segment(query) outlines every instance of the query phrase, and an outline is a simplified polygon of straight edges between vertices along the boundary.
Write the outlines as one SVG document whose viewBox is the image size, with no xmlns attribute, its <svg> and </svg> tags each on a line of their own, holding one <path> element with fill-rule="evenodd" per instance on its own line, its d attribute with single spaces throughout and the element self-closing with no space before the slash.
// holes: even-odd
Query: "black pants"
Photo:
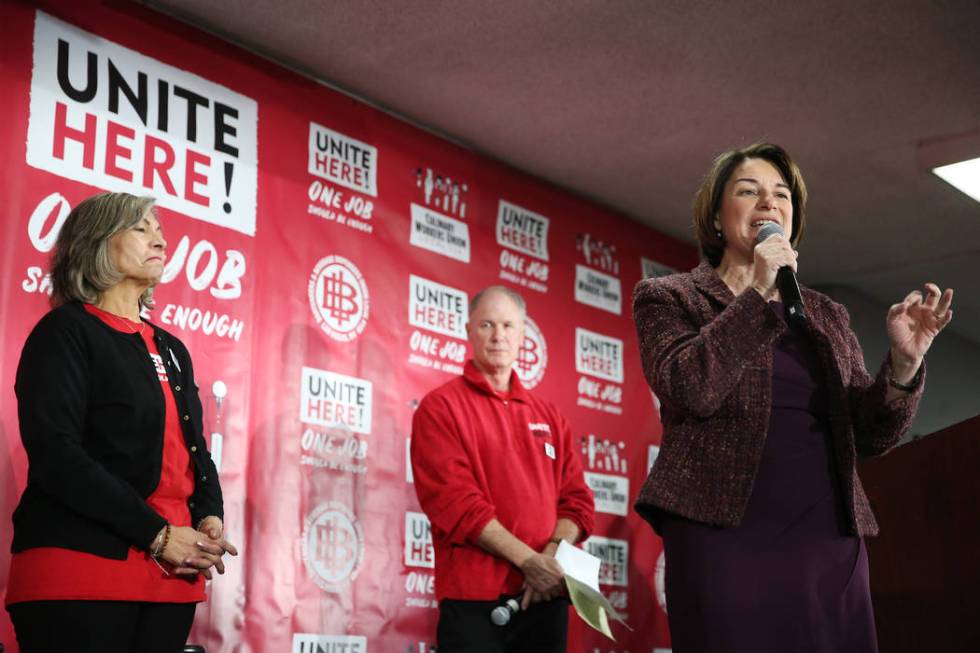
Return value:
<svg viewBox="0 0 980 653">
<path fill-rule="evenodd" d="M 34 601 L 10 605 L 7 609 L 13 623 L 21 653 L 167 653 L 181 653 L 191 628 L 196 603 L 162 603 L 107 601 Z"/>
<path fill-rule="evenodd" d="M 566 598 L 560 598 L 551 601 L 530 605 L 527 611 L 515 613 L 506 626 L 496 626 L 490 619 L 490 613 L 502 601 L 467 601 L 446 599 L 440 602 L 437 635 L 437 648 L 439 653 L 566 653 L 569 602 Z"/>
</svg>

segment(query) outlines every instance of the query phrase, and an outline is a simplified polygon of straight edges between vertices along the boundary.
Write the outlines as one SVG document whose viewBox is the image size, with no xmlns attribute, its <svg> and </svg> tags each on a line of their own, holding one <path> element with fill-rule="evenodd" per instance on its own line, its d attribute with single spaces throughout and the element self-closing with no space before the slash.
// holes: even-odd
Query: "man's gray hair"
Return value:
<svg viewBox="0 0 980 653">
<path fill-rule="evenodd" d="M 523 297 L 516 291 L 508 287 L 501 285 L 494 285 L 485 288 L 476 293 L 469 302 L 469 313 L 472 314 L 476 309 L 480 301 L 485 295 L 493 293 L 499 293 L 503 294 L 509 298 L 516 304 L 520 311 L 522 320 L 526 320 L 527 314 L 526 303 Z"/>
</svg>

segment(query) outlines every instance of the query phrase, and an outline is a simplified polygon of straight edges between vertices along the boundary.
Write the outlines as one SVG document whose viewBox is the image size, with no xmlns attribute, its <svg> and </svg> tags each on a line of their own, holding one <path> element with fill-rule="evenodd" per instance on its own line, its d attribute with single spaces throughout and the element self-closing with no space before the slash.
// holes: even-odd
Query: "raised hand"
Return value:
<svg viewBox="0 0 980 653">
<path fill-rule="evenodd" d="M 952 319 L 951 305 L 953 297 L 953 289 L 948 289 L 941 293 L 938 286 L 928 282 L 925 286 L 925 294 L 918 290 L 912 291 L 902 302 L 892 305 L 886 316 L 886 327 L 891 347 L 892 362 L 898 374 L 899 367 L 907 369 L 909 378 L 914 375 L 935 337 Z"/>
</svg>

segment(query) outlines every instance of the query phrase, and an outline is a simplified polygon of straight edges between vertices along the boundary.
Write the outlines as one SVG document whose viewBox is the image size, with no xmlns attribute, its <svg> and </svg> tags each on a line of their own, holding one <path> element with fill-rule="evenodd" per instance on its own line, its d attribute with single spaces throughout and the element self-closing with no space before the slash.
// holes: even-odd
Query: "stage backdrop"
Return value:
<svg viewBox="0 0 980 653">
<path fill-rule="evenodd" d="M 225 491 L 227 534 L 243 553 L 209 586 L 209 601 L 200 607 L 191 638 L 211 651 L 424 653 L 432 650 L 436 617 L 430 527 L 415 498 L 407 455 L 412 413 L 424 393 L 460 373 L 466 356 L 467 297 L 488 284 L 505 284 L 523 292 L 529 307 L 527 334 L 516 369 L 526 385 L 557 404 L 571 423 L 598 512 L 596 533 L 583 546 L 602 559 L 602 589 L 628 617 L 634 632 L 615 626 L 617 643 L 606 640 L 573 618 L 571 651 L 645 653 L 669 646 L 663 591 L 662 545 L 630 507 L 661 442 L 657 403 L 642 376 L 630 310 L 631 288 L 644 275 L 694 267 L 694 250 L 583 200 L 419 130 L 341 94 L 157 14 L 125 3 L 7 2 L 0 5 L 2 178 L 0 260 L 0 592 L 6 585 L 13 509 L 26 480 L 26 458 L 19 440 L 13 382 L 22 342 L 48 306 L 47 268 L 56 233 L 74 204 L 105 188 L 155 196 L 168 243 L 169 260 L 151 319 L 183 338 L 193 355 L 209 436 Z M 0 643 L 17 650 L 6 612 L 1 613 Z"/>
</svg>

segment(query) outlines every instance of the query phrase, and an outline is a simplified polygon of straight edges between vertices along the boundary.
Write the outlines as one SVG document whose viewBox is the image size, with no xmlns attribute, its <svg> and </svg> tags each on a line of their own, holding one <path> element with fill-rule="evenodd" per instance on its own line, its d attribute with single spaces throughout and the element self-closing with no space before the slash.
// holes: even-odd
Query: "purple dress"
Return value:
<svg viewBox="0 0 980 653">
<path fill-rule="evenodd" d="M 826 395 L 818 361 L 805 335 L 792 328 L 773 346 L 772 409 L 765 447 L 744 518 L 737 527 L 718 528 L 675 516 L 665 517 L 662 528 L 665 550 L 667 607 L 674 653 L 779 652 L 876 653 L 877 647 L 869 584 L 867 552 L 862 538 L 844 534 L 843 503 L 832 462 Z M 772 303 L 773 309 L 783 315 L 782 304 Z"/>
</svg>

